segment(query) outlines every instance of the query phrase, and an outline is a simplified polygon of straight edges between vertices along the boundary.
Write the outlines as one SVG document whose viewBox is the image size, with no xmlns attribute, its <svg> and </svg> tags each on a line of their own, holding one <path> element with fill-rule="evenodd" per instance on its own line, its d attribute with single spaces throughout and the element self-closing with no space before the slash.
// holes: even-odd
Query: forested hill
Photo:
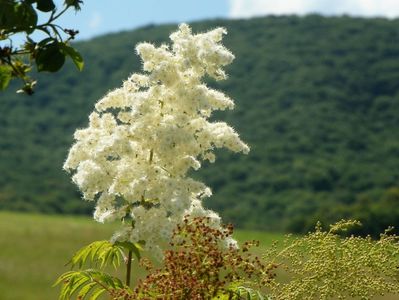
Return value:
<svg viewBox="0 0 399 300">
<path fill-rule="evenodd" d="M 218 114 L 214 118 L 225 120 L 233 125 L 252 149 L 248 156 L 231 154 L 224 150 L 213 165 L 205 165 L 199 176 L 213 188 L 214 195 L 206 204 L 221 213 L 225 220 L 234 222 L 241 227 L 269 229 L 307 230 L 319 219 L 327 222 L 346 217 L 360 218 L 365 224 L 364 230 L 372 233 L 390 224 L 399 226 L 399 59 L 399 20 L 371 19 L 355 19 L 347 17 L 326 18 L 313 15 L 305 17 L 271 17 L 232 21 L 220 20 L 208 21 L 192 24 L 195 31 L 203 31 L 218 26 L 225 26 L 229 32 L 224 42 L 237 57 L 229 69 L 230 79 L 212 85 L 224 91 L 236 101 L 236 110 Z M 97 99 L 110 89 L 118 87 L 129 73 L 140 70 L 140 63 L 133 46 L 140 41 L 165 42 L 176 26 L 165 26 L 148 26 L 137 30 L 108 35 L 77 44 L 86 61 L 85 71 L 78 74 L 70 63 L 60 74 L 40 76 L 36 95 L 32 97 L 15 94 L 15 86 L 0 95 L 0 209 L 6 209 L 64 213 L 91 213 L 93 203 L 84 203 L 68 175 L 62 171 L 62 165 L 71 144 L 74 130 L 87 125 L 87 117 Z"/>
</svg>

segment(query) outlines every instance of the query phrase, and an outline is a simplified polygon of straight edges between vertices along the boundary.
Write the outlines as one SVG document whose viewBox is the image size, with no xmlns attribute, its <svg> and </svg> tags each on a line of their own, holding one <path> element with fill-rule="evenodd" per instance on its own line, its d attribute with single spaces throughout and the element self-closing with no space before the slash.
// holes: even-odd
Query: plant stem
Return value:
<svg viewBox="0 0 399 300">
<path fill-rule="evenodd" d="M 126 285 L 129 286 L 130 286 L 131 277 L 131 273 L 132 257 L 133 251 L 131 250 L 129 250 L 128 255 L 127 265 L 126 276 Z"/>
</svg>

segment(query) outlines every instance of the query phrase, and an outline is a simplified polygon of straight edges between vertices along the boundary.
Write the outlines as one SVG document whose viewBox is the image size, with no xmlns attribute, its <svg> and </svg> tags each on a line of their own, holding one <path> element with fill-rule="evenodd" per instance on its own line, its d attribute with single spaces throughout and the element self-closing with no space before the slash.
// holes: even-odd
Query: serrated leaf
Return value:
<svg viewBox="0 0 399 300">
<path fill-rule="evenodd" d="M 96 265 L 102 268 L 108 265 L 112 265 L 116 268 L 120 265 L 123 255 L 123 249 L 120 245 L 109 243 L 111 242 L 104 240 L 106 241 L 97 241 L 90 244 L 84 247 L 77 251 L 68 264 L 72 264 L 72 267 L 77 266 L 80 268 L 85 264 Z"/>
<path fill-rule="evenodd" d="M 96 243 L 94 243 L 93 242 L 92 247 L 91 249 L 95 251 L 91 251 L 91 258 L 93 262 L 96 258 L 98 261 L 98 257 L 102 256 L 98 253 L 102 253 L 101 250 L 106 246 L 109 244 L 111 246 L 112 244 L 110 242 L 106 241 L 100 241 Z M 98 247 L 95 246 L 98 245 Z"/>
<path fill-rule="evenodd" d="M 121 280 L 106 273 L 93 269 L 86 269 L 88 270 L 76 271 L 70 271 L 63 274 L 58 278 L 55 285 L 63 284 L 62 285 L 59 298 L 60 300 L 69 299 L 75 294 L 78 293 L 78 299 L 84 299 L 91 292 L 93 288 L 97 288 L 91 295 L 90 299 L 96 299 L 103 293 L 110 289 L 114 290 L 123 289 L 127 291 L 131 291 L 128 287 L 123 284 Z"/>
<path fill-rule="evenodd" d="M 84 67 L 84 62 L 82 57 L 80 53 L 74 48 L 64 43 L 60 43 L 60 48 L 66 56 L 69 56 L 72 60 L 75 65 L 78 69 L 80 71 L 82 71 Z"/>
</svg>

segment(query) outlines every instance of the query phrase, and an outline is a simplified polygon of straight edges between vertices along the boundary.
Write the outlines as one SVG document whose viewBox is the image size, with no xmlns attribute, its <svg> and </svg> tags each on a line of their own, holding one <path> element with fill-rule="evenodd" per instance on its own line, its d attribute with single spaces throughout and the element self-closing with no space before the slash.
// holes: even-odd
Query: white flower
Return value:
<svg viewBox="0 0 399 300">
<path fill-rule="evenodd" d="M 156 256 L 160 256 L 160 248 L 171 236 L 174 227 L 187 215 L 209 217 L 213 226 L 220 227 L 221 220 L 217 214 L 202 207 L 201 199 L 212 195 L 211 191 L 206 185 L 187 176 L 189 170 L 199 170 L 202 160 L 215 161 L 214 149 L 224 147 L 236 152 L 248 153 L 249 149 L 230 126 L 223 122 L 209 122 L 208 119 L 215 110 L 234 109 L 234 101 L 221 92 L 208 88 L 202 80 L 203 76 L 208 75 L 218 80 L 226 78 L 223 67 L 232 62 L 235 56 L 220 43 L 226 31 L 222 28 L 195 35 L 187 24 L 181 24 L 178 31 L 171 34 L 172 46 L 164 45 L 157 47 L 148 43 L 140 43 L 136 49 L 142 60 L 145 74 L 133 74 L 124 82 L 122 87 L 110 92 L 97 102 L 95 110 L 89 117 L 89 127 L 75 131 L 75 141 L 64 164 L 64 169 L 73 173 L 72 179 L 82 192 L 85 199 L 97 201 L 94 217 L 97 221 L 102 222 L 120 219 L 130 219 L 134 222 L 125 221 L 122 229 L 113 235 L 112 240 L 139 242 L 145 242 L 145 249 L 153 252 Z M 225 240 L 226 245 L 235 243 Z"/>
<path fill-rule="evenodd" d="M 230 237 L 228 237 L 223 240 L 224 245 L 222 245 L 226 248 L 228 248 L 239 249 L 239 245 L 238 245 L 237 241 Z"/>
</svg>

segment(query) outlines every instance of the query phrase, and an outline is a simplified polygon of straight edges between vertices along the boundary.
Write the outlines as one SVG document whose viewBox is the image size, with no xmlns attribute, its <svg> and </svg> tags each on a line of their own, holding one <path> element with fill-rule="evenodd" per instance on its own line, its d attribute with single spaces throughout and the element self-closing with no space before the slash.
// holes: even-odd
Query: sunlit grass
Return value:
<svg viewBox="0 0 399 300">
<path fill-rule="evenodd" d="M 108 226 L 101 226 L 88 218 L 80 217 L 66 217 L 0 212 L 0 294 L 2 299 L 14 300 L 21 299 L 57 299 L 57 288 L 50 287 L 57 276 L 68 269 L 65 264 L 74 252 L 80 247 L 94 240 L 108 238 L 113 229 Z"/>
</svg>

